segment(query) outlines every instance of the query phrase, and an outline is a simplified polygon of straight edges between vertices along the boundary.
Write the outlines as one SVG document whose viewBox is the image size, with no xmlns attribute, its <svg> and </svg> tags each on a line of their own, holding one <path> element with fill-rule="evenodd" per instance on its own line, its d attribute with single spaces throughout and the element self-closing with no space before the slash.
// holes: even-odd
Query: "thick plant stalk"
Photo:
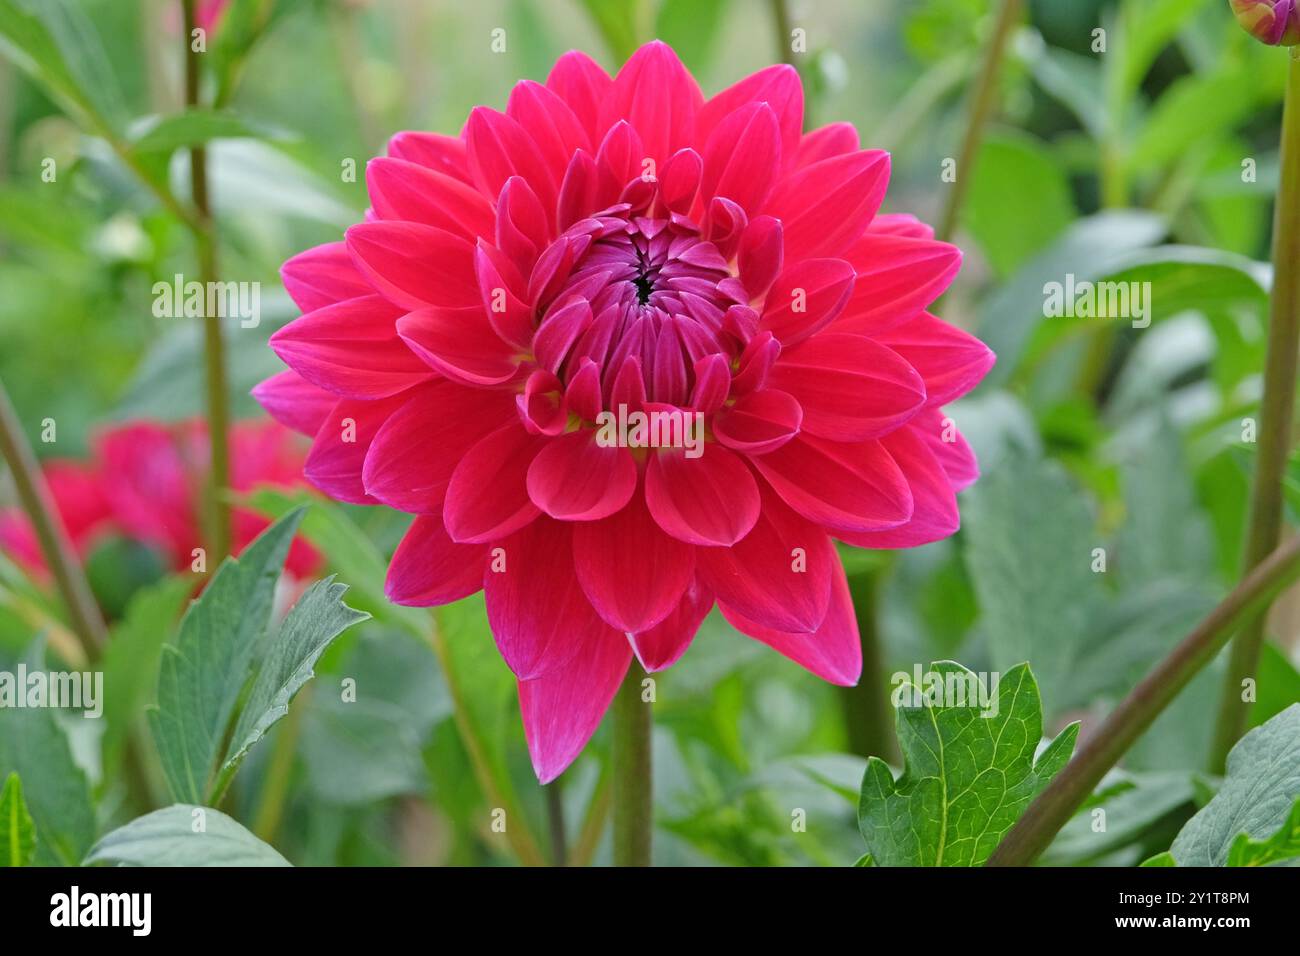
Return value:
<svg viewBox="0 0 1300 956">
<path fill-rule="evenodd" d="M 970 103 L 966 129 L 957 159 L 956 178 L 949 193 L 937 235 L 940 240 L 949 241 L 956 228 L 969 186 L 969 182 L 982 140 L 984 128 L 993 109 L 1001 67 L 1008 41 L 1021 13 L 1022 0 L 1002 0 Z"/>
<path fill-rule="evenodd" d="M 231 507 L 227 496 L 229 484 L 229 413 L 226 374 L 225 346 L 219 315 L 204 313 L 204 338 L 206 405 L 210 446 L 210 468 L 208 488 L 208 509 L 210 525 L 211 566 L 215 567 L 231 550 Z M 217 278 L 217 255 L 215 230 L 211 215 L 207 177 L 206 150 L 199 145 L 190 148 L 190 164 L 192 197 L 198 221 L 195 230 L 200 281 L 206 290 Z M 185 101 L 188 108 L 197 107 L 200 97 L 200 54 L 194 51 L 191 37 L 195 26 L 195 0 L 182 0 L 185 26 Z"/>
<path fill-rule="evenodd" d="M 653 822 L 652 777 L 652 706 L 641 699 L 642 670 L 634 661 L 616 695 L 613 707 L 613 857 L 615 866 L 650 866 Z"/>
<path fill-rule="evenodd" d="M 98 659 L 106 637 L 105 625 L 81 566 L 55 511 L 36 460 L 4 386 L 0 381 L 0 452 L 9 466 L 21 505 L 31 521 L 43 555 L 66 606 L 73 631 L 88 661 L 93 663 Z"/>
<path fill-rule="evenodd" d="M 875 756 L 890 763 L 897 758 L 894 725 L 894 711 L 889 700 L 880 631 L 879 599 L 886 567 L 873 567 L 853 575 L 849 580 L 859 630 L 863 664 L 861 677 L 856 685 L 838 689 L 844 715 L 850 752 L 863 757 Z"/>
<path fill-rule="evenodd" d="M 1030 806 L 1001 842 L 986 866 L 1023 866 L 1032 863 L 1090 795 L 1105 775 L 1185 686 L 1223 647 L 1240 624 L 1268 604 L 1276 594 L 1300 576 L 1300 537 L 1293 537 L 1264 560 L 1185 638 L 1126 697 Z"/>
<path fill-rule="evenodd" d="M 1283 480 L 1291 448 L 1297 373 L 1297 351 L 1300 346 L 1300 61 L 1294 48 L 1290 54 L 1281 143 L 1281 174 L 1276 204 L 1273 243 L 1273 277 L 1263 395 L 1258 432 L 1259 442 L 1251 496 L 1250 516 L 1244 558 L 1244 570 L 1249 571 L 1276 547 L 1281 537 L 1283 510 Z M 1255 675 L 1264 638 L 1267 613 L 1267 606 L 1249 619 L 1233 643 L 1223 688 L 1210 765 L 1212 772 L 1222 772 L 1228 753 L 1245 729 L 1250 703 L 1243 699 L 1243 683 Z"/>
</svg>

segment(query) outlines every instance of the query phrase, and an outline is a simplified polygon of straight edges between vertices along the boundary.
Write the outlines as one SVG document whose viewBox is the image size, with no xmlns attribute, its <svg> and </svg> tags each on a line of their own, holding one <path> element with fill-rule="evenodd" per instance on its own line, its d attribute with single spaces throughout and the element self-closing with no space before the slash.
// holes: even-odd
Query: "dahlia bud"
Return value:
<svg viewBox="0 0 1300 956">
<path fill-rule="evenodd" d="M 1300 43 L 1300 9 L 1296 0 L 1230 0 L 1231 7 L 1239 24 L 1257 39 L 1269 45 L 1295 46 Z"/>
</svg>

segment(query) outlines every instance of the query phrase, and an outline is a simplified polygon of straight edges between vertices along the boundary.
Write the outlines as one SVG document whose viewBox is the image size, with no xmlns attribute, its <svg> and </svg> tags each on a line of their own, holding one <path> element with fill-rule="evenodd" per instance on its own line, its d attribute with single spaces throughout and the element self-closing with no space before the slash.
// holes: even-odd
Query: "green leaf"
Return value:
<svg viewBox="0 0 1300 956">
<path fill-rule="evenodd" d="M 242 66 L 255 46 L 277 21 L 297 5 L 287 0 L 231 0 L 221 17 L 214 36 L 209 37 L 209 54 L 213 71 L 218 81 L 216 101 L 223 104 L 228 102 L 234 91 Z"/>
<path fill-rule="evenodd" d="M 1066 728 L 1034 759 L 1042 736 L 1042 712 L 1037 683 L 1027 664 L 1020 664 L 1003 674 L 996 688 L 996 715 L 978 706 L 957 706 L 925 700 L 920 707 L 899 706 L 896 712 L 900 748 L 904 756 L 904 773 L 895 781 L 888 765 L 877 757 L 870 758 L 863 781 L 859 806 L 859 825 L 874 863 L 881 866 L 981 866 L 1027 806 L 1069 759 L 1078 731 L 1077 721 Z M 934 663 L 929 673 L 964 688 L 967 701 L 978 676 L 955 662 Z"/>
<path fill-rule="evenodd" d="M 708 64 L 727 5 L 727 0 L 664 0 L 657 17 L 656 30 L 657 37 L 670 45 L 690 70 L 698 75 Z"/>
<path fill-rule="evenodd" d="M 150 711 L 151 724 L 171 793 L 180 801 L 199 804 L 208 796 L 214 765 L 220 756 L 223 739 L 248 676 L 257 644 L 267 627 L 277 581 L 302 512 L 294 511 L 267 529 L 236 559 L 227 557 L 199 599 L 192 603 L 182 620 L 176 643 L 163 647 L 159 677 L 157 707 Z"/>
<path fill-rule="evenodd" d="M 964 220 L 999 275 L 1006 276 L 1056 239 L 1076 217 L 1068 179 L 1046 148 L 1031 136 L 1004 134 L 987 138 L 978 155 L 973 172 Z"/>
<path fill-rule="evenodd" d="M 978 599 L 993 665 L 1005 669 L 1020 661 L 1032 660 L 1037 680 L 1055 712 L 1077 701 L 1066 703 L 1084 665 L 1093 624 L 1108 601 L 1102 577 L 1091 570 L 1093 548 L 1102 546 L 1088 501 L 1060 466 L 1050 461 L 1022 458 L 1004 463 L 970 489 L 964 511 L 967 567 Z"/>
<path fill-rule="evenodd" d="M 1280 648 L 1267 640 L 1262 646 L 1260 662 L 1256 672 L 1256 700 L 1250 711 L 1250 723 L 1252 727 L 1261 725 L 1300 699 L 1300 673 Z"/>
<path fill-rule="evenodd" d="M 271 644 L 254 680 L 248 699 L 237 722 L 230 746 L 214 790 L 220 793 L 249 750 L 273 724 L 288 713 L 289 705 L 294 696 L 314 675 L 314 666 L 331 642 L 347 628 L 370 617 L 343 604 L 342 596 L 348 589 L 346 585 L 335 583 L 332 576 L 312 585 L 285 618 Z"/>
<path fill-rule="evenodd" d="M 243 138 L 265 138 L 276 134 L 270 129 L 257 126 L 231 112 L 193 108 L 176 114 L 152 117 L 144 128 L 136 131 L 132 146 L 138 153 L 158 153 L 166 155 L 181 147 L 199 146 L 216 139 Z"/>
<path fill-rule="evenodd" d="M 53 709 L 46 707 L 10 708 L 0 708 L 0 778 L 15 772 L 22 779 L 27 804 L 40 837 L 35 856 L 37 866 L 76 866 L 94 839 L 96 831 L 95 814 L 86 775 L 74 759 L 68 738 Z M 28 673 L 45 669 L 43 647 L 39 643 L 27 657 Z"/>
<path fill-rule="evenodd" d="M 273 848 L 259 839 L 233 819 L 213 808 L 176 804 L 145 815 L 106 835 L 91 850 L 84 860 L 86 866 L 97 863 L 136 866 L 215 867 L 282 867 L 291 865 Z"/>
<path fill-rule="evenodd" d="M 81 7 L 66 0 L 0 0 L 0 50 L 45 88 L 60 105 L 83 124 L 97 131 L 108 131 L 118 125 L 124 113 L 120 94 L 110 65 L 92 25 Z"/>
<path fill-rule="evenodd" d="M 1133 774 L 1116 771 L 1105 780 L 1094 796 L 1062 829 L 1045 852 L 1041 861 L 1043 865 L 1080 865 L 1130 846 L 1169 815 L 1193 801 L 1193 786 L 1187 772 L 1164 772 Z M 1104 811 L 1104 819 L 1095 814 L 1097 810 Z M 1104 820 L 1104 826 L 1098 827 L 1098 820 Z"/>
<path fill-rule="evenodd" d="M 1097 279 L 1124 265 L 1126 256 L 1157 241 L 1165 231 L 1164 221 L 1156 214 L 1136 211 L 1108 211 L 1077 221 L 1048 249 L 1030 261 L 981 304 L 978 334 L 1000 358 L 985 380 L 986 386 L 1004 383 L 1020 364 L 1023 352 L 1033 333 L 1041 324 L 1061 321 L 1045 318 L 1045 284 L 1065 281 L 1067 274 L 1073 274 L 1077 282 Z"/>
<path fill-rule="evenodd" d="M 1265 866 L 1300 858 L 1300 800 L 1297 800 L 1286 820 L 1271 836 L 1261 840 L 1255 839 L 1245 833 L 1239 834 L 1230 847 L 1227 865 L 1233 867 Z"/>
<path fill-rule="evenodd" d="M 17 773 L 10 772 L 0 793 L 0 867 L 21 867 L 30 865 L 34 859 L 37 840 L 34 822 L 23 798 L 21 782 Z"/>
<path fill-rule="evenodd" d="M 1141 865 L 1144 867 L 1175 867 L 1177 864 L 1172 855 L 1167 851 L 1145 860 Z"/>
<path fill-rule="evenodd" d="M 1103 140 L 1106 132 L 1106 118 L 1101 66 L 1096 58 L 1042 44 L 1028 53 L 1027 60 L 1033 77 L 1044 90 L 1072 111 L 1095 141 Z"/>
<path fill-rule="evenodd" d="M 580 0 L 581 6 L 585 9 L 597 28 L 614 58 L 619 63 L 625 62 L 638 47 L 636 7 L 647 0 Z"/>
<path fill-rule="evenodd" d="M 1227 866 L 1235 846 L 1240 859 L 1258 859 L 1265 849 L 1238 843 L 1239 836 L 1268 845 L 1271 851 L 1288 846 L 1295 837 L 1296 800 L 1300 797 L 1300 702 L 1245 735 L 1228 755 L 1226 778 L 1215 797 L 1185 824 L 1168 851 L 1180 866 Z"/>
<path fill-rule="evenodd" d="M 135 593 L 129 604 L 124 618 L 115 625 L 108 641 L 101 666 L 104 673 L 104 732 L 101 743 L 106 778 L 119 767 L 125 742 L 135 723 L 142 717 L 156 676 L 163 645 L 173 632 L 182 607 L 195 589 L 195 579 L 189 576 L 173 576 Z"/>
<path fill-rule="evenodd" d="M 1140 127 L 1140 132 L 1127 158 L 1131 171 L 1141 173 L 1159 169 L 1184 155 L 1192 147 L 1211 139 L 1223 136 L 1257 112 L 1258 101 L 1252 79 L 1244 70 L 1232 70 L 1209 75 L 1192 75 L 1177 80 L 1162 96 Z"/>
</svg>

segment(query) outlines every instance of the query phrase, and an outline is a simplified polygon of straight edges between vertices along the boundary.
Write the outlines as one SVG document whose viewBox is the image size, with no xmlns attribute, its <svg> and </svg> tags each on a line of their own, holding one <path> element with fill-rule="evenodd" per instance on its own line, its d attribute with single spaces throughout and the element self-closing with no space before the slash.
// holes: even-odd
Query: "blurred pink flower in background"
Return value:
<svg viewBox="0 0 1300 956">
<path fill-rule="evenodd" d="M 196 25 L 210 34 L 216 27 L 219 21 L 229 4 L 231 0 L 199 0 L 196 6 L 195 13 Z"/>
<path fill-rule="evenodd" d="M 311 249 L 284 264 L 284 284 L 304 314 L 270 340 L 290 369 L 257 387 L 255 394 L 276 420 L 315 438 L 305 474 L 323 492 L 346 502 L 382 503 L 417 516 L 388 569 L 387 595 L 401 605 L 440 605 L 483 590 L 498 649 L 516 676 L 533 765 L 544 782 L 561 773 L 589 740 L 635 655 L 652 672 L 678 661 L 715 602 L 735 627 L 835 684 L 855 684 L 862 666 L 859 637 L 845 577 L 832 538 L 867 548 L 907 548 L 947 537 L 959 528 L 955 493 L 977 477 L 975 457 L 940 408 L 975 387 L 995 360 L 984 344 L 926 312 L 960 269 L 961 253 L 911 217 L 877 214 L 889 183 L 889 155 L 860 148 L 856 130 L 840 122 L 803 134 L 803 91 L 794 68 L 767 67 L 708 100 L 670 47 L 656 41 L 638 50 L 614 79 L 579 51 L 560 58 L 545 84 L 518 83 L 504 112 L 475 108 L 461 136 L 400 132 L 366 171 L 372 210 L 338 242 Z M 620 408 L 703 416 L 704 449 L 619 447 L 597 439 L 599 418 Z"/>
<path fill-rule="evenodd" d="M 202 486 L 208 467 L 207 425 L 199 419 L 173 425 L 150 422 L 132 422 L 108 428 L 94 437 L 90 462 L 54 461 L 45 464 L 44 474 L 58 513 L 75 549 L 83 558 L 106 536 L 117 535 L 155 547 L 175 571 L 191 570 L 194 549 L 202 546 Z M 240 493 L 261 485 L 289 488 L 302 486 L 303 454 L 297 436 L 273 422 L 237 422 L 231 430 L 232 489 Z M 33 529 L 23 513 L 13 509 L 0 513 L 0 548 L 24 568 L 43 578 L 47 572 Z M 255 538 L 270 522 L 245 508 L 234 510 L 236 554 Z M 287 567 L 298 578 L 311 576 L 320 565 L 320 556 L 300 539 L 291 546 Z"/>
</svg>

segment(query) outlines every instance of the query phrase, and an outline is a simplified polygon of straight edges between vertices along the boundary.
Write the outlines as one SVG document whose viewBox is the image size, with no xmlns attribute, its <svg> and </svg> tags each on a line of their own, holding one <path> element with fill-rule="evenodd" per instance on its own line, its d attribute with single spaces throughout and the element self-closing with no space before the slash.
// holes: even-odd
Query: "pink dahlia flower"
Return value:
<svg viewBox="0 0 1300 956">
<path fill-rule="evenodd" d="M 340 501 L 386 504 L 417 516 L 391 561 L 386 592 L 398 604 L 438 606 L 482 590 L 499 650 L 516 676 L 533 765 L 544 782 L 561 773 L 591 737 L 634 656 L 651 672 L 678 661 L 715 602 L 732 625 L 831 682 L 853 685 L 860 673 L 860 645 L 848 588 L 831 539 L 869 548 L 908 548 L 951 535 L 959 525 L 955 493 L 976 478 L 977 463 L 940 408 L 975 386 L 994 361 L 985 345 L 925 312 L 960 268 L 960 253 L 911 217 L 877 215 L 890 175 L 887 153 L 861 149 L 853 127 L 838 123 L 804 134 L 801 81 L 788 65 L 764 69 L 707 100 L 669 46 L 656 42 L 639 49 L 613 80 L 581 52 L 563 55 L 545 82 L 516 85 L 505 111 L 475 108 L 460 137 L 402 132 L 366 170 L 372 210 L 339 241 L 298 254 L 282 268 L 286 287 L 305 314 L 273 336 L 272 347 L 291 368 L 257 387 L 256 394 L 274 418 L 315 437 L 305 474 Z M 617 442 L 602 428 L 612 414 L 660 412 L 703 423 L 701 444 Z"/>
<path fill-rule="evenodd" d="M 105 430 L 95 437 L 91 462 L 54 461 L 45 466 L 44 473 L 57 512 L 76 551 L 83 557 L 104 537 L 115 534 L 156 547 L 175 570 L 190 570 L 194 549 L 202 546 L 202 489 L 208 467 L 207 425 L 196 419 L 173 426 L 150 422 L 131 422 Z M 297 436 L 273 422 L 236 422 L 231 431 L 232 489 L 243 492 L 264 484 L 288 489 L 302 484 L 303 455 Z M 22 512 L 12 509 L 0 513 L 0 548 L 35 575 L 48 573 L 33 530 Z M 267 520 L 247 509 L 234 510 L 234 543 L 237 554 L 268 525 Z M 293 543 L 286 567 L 298 578 L 310 577 L 320 566 L 320 555 L 303 540 Z"/>
</svg>

